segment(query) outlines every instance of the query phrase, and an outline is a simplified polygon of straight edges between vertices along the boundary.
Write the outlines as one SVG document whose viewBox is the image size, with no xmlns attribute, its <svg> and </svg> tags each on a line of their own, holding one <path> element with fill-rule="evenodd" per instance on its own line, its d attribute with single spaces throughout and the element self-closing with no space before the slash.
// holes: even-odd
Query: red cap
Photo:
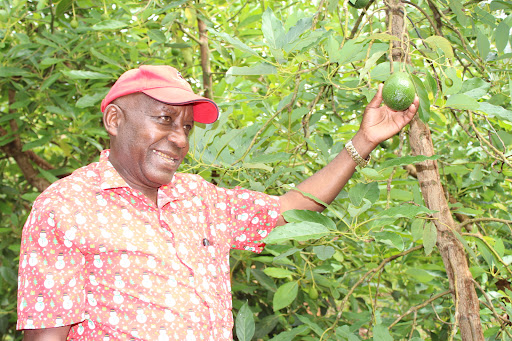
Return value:
<svg viewBox="0 0 512 341">
<path fill-rule="evenodd" d="M 209 99 L 195 94 L 189 84 L 175 68 L 165 65 L 143 65 L 138 68 L 127 71 L 120 76 L 101 103 L 101 111 L 104 112 L 105 108 L 114 100 L 119 97 L 134 93 L 141 92 L 161 102 L 176 105 L 183 105 L 192 104 L 194 113 L 194 121 L 207 124 L 215 122 L 219 115 L 219 110 L 215 102 Z"/>
</svg>

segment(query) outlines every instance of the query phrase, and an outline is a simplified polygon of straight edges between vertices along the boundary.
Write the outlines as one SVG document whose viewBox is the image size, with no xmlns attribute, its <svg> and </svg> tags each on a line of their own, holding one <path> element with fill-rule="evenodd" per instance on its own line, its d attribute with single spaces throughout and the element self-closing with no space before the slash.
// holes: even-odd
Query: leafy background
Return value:
<svg viewBox="0 0 512 341">
<path fill-rule="evenodd" d="M 0 168 L 0 340 L 20 340 L 22 335 L 15 331 L 18 252 L 22 227 L 34 198 L 52 182 L 97 159 L 100 150 L 109 146 L 98 105 L 113 81 L 125 70 L 141 64 L 168 64 L 177 67 L 196 89 L 215 99 L 223 112 L 220 121 L 212 126 L 197 125 L 191 139 L 191 151 L 181 170 L 200 174 L 208 180 L 225 187 L 241 186 L 280 195 L 330 161 L 356 132 L 365 105 L 392 70 L 405 70 L 413 76 L 421 103 L 419 116 L 429 125 L 435 152 L 444 192 L 460 228 L 457 237 L 463 245 L 479 299 L 480 319 L 485 340 L 510 340 L 512 246 L 510 241 L 511 165 L 512 83 L 510 79 L 512 6 L 508 1 L 417 0 L 401 1 L 400 13 L 405 15 L 403 36 L 392 35 L 389 10 L 397 1 L 372 1 L 363 9 L 355 9 L 346 1 L 192 1 L 2 0 L 0 4 Z M 262 255 L 233 251 L 231 261 L 236 337 L 240 340 L 429 340 L 468 339 L 459 329 L 456 295 L 451 294 L 445 266 L 436 245 L 437 230 L 432 220 L 433 212 L 425 206 L 414 165 L 427 159 L 410 153 L 408 130 L 383 143 L 374 151 L 371 166 L 357 172 L 340 196 L 323 214 L 295 211 L 286 213 L 290 224 L 272 234 Z M 402 53 L 407 63 L 390 63 L 393 41 L 408 42 Z"/>
</svg>

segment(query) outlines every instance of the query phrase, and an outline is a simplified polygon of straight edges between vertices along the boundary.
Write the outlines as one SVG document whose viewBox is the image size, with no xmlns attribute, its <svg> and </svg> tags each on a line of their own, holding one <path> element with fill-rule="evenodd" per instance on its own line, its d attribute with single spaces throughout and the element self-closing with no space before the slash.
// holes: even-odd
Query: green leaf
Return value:
<svg viewBox="0 0 512 341">
<path fill-rule="evenodd" d="M 428 214 L 432 214 L 436 212 L 422 206 L 418 206 L 407 204 L 402 205 L 398 206 L 387 209 L 383 211 L 378 214 L 379 217 L 383 217 L 387 216 L 397 218 L 402 217 L 409 218 L 413 218 L 419 215 Z"/>
<path fill-rule="evenodd" d="M 484 112 L 489 115 L 490 115 L 494 116 L 502 120 L 506 120 L 507 121 L 512 122 L 512 111 L 506 109 L 500 106 L 493 105 L 487 102 L 479 102 L 479 107 L 477 110 Z"/>
<path fill-rule="evenodd" d="M 270 233 L 263 241 L 268 244 L 274 244 L 286 242 L 292 240 L 302 241 L 306 241 L 312 239 L 316 239 L 320 238 L 329 234 L 331 232 L 325 226 L 317 223 L 309 222 L 298 222 L 296 223 L 289 223 L 285 225 L 277 227 L 273 230 Z"/>
<path fill-rule="evenodd" d="M 148 36 L 150 39 L 162 44 L 166 42 L 167 40 L 167 39 L 165 35 L 161 30 L 154 29 L 152 30 L 148 30 Z"/>
<path fill-rule="evenodd" d="M 385 231 L 383 232 L 376 232 L 373 234 L 376 240 L 379 242 L 383 243 L 399 250 L 400 251 L 404 250 L 405 245 L 404 244 L 403 238 L 398 234 L 394 232 L 391 232 Z"/>
<path fill-rule="evenodd" d="M 105 97 L 106 93 L 107 92 L 99 92 L 101 93 L 97 93 L 90 95 L 86 95 L 80 98 L 76 103 L 76 107 L 79 108 L 83 108 L 95 106 L 97 104 Z"/>
<path fill-rule="evenodd" d="M 386 51 L 376 51 L 371 57 L 366 60 L 365 65 L 361 71 L 360 70 L 359 80 L 361 81 L 366 75 L 371 68 L 375 66 L 376 62 L 382 55 L 386 53 Z"/>
<path fill-rule="evenodd" d="M 282 332 L 271 339 L 268 341 L 287 341 L 294 340 L 296 336 L 301 335 L 306 332 L 310 330 L 309 326 L 303 324 L 299 326 L 291 329 L 292 330 Z"/>
<path fill-rule="evenodd" d="M 431 280 L 435 278 L 436 277 L 424 269 L 416 268 L 409 268 L 404 272 L 410 276 L 417 280 L 418 281 L 423 283 L 427 283 L 431 281 Z"/>
<path fill-rule="evenodd" d="M 266 289 L 272 292 L 278 291 L 277 290 L 277 288 L 273 280 L 269 277 L 262 271 L 258 269 L 251 269 L 251 273 L 258 282 Z"/>
<path fill-rule="evenodd" d="M 307 30 L 311 28 L 312 23 L 313 19 L 312 17 L 307 17 L 309 18 L 302 18 L 298 20 L 296 24 L 292 27 L 290 29 L 286 34 L 285 37 L 285 44 L 293 44 L 300 36 L 302 34 Z"/>
<path fill-rule="evenodd" d="M 324 329 L 322 328 L 316 323 L 312 321 L 311 320 L 308 316 L 304 315 L 297 315 L 297 317 L 301 322 L 310 327 L 310 329 L 314 331 L 318 336 L 322 336 L 324 332 Z"/>
<path fill-rule="evenodd" d="M 105 20 L 93 25 L 91 28 L 96 31 L 100 31 L 117 30 L 125 27 L 129 25 L 125 22 L 120 21 L 116 20 Z"/>
<path fill-rule="evenodd" d="M 414 219 L 411 225 L 411 232 L 413 239 L 414 242 L 423 238 L 423 233 L 425 222 L 425 220 L 423 219 Z"/>
<path fill-rule="evenodd" d="M 359 53 L 363 49 L 364 45 L 356 40 L 357 39 L 353 39 L 345 42 L 339 53 L 340 56 L 338 60 L 336 60 L 338 63 L 343 64 L 348 61 L 350 60 Z"/>
<path fill-rule="evenodd" d="M 218 32 L 211 29 L 208 31 L 222 38 L 240 50 L 248 53 L 257 57 L 261 56 L 254 50 L 244 43 L 240 41 L 237 37 L 232 37 L 226 33 L 224 32 Z"/>
<path fill-rule="evenodd" d="M 97 72 L 92 71 L 72 70 L 63 70 L 62 73 L 71 79 L 87 79 L 85 80 L 92 79 L 110 79 L 113 78 L 109 75 Z"/>
<path fill-rule="evenodd" d="M 445 106 L 448 107 L 455 109 L 468 110 L 478 110 L 480 106 L 478 102 L 473 98 L 463 94 L 454 94 L 449 97 L 446 102 Z"/>
<path fill-rule="evenodd" d="M 7 282 L 12 284 L 16 284 L 17 282 L 17 276 L 15 271 L 9 267 L 4 266 L 0 266 L 0 276 Z"/>
<path fill-rule="evenodd" d="M 29 142 L 24 144 L 22 148 L 22 151 L 26 151 L 29 150 L 48 144 L 49 141 L 51 141 L 52 137 L 51 135 L 46 135 L 34 141 Z"/>
<path fill-rule="evenodd" d="M 452 11 L 456 14 L 457 18 L 457 19 L 462 26 L 467 26 L 470 19 L 465 15 L 463 6 L 460 0 L 449 0 L 449 5 Z"/>
<path fill-rule="evenodd" d="M 277 311 L 286 307 L 290 305 L 295 299 L 297 295 L 298 291 L 298 283 L 295 281 L 286 283 L 279 287 L 274 295 L 273 302 L 273 311 Z"/>
<path fill-rule="evenodd" d="M 317 256 L 320 260 L 325 260 L 330 258 L 334 255 L 335 251 L 335 250 L 332 246 L 328 246 L 320 245 L 322 246 L 317 246 L 313 247 L 313 251 Z"/>
<path fill-rule="evenodd" d="M 445 70 L 445 79 L 448 78 L 454 83 L 450 86 L 446 85 L 446 84 L 443 80 L 441 84 L 442 86 L 442 90 L 444 95 L 451 95 L 456 94 L 460 92 L 463 84 L 462 80 L 459 76 L 457 72 L 457 69 L 453 67 L 450 67 Z"/>
<path fill-rule="evenodd" d="M 271 277 L 278 278 L 287 278 L 295 274 L 289 270 L 283 268 L 269 267 L 268 267 L 263 270 L 265 274 Z"/>
<path fill-rule="evenodd" d="M 420 103 L 419 104 L 419 108 L 418 113 L 420 117 L 423 122 L 428 122 L 431 114 L 430 111 L 430 101 L 427 90 L 425 88 L 422 81 L 415 75 L 410 74 L 415 86 L 417 96 L 418 95 Z"/>
<path fill-rule="evenodd" d="M 330 229 L 335 230 L 337 225 L 329 218 L 324 215 L 320 212 L 313 211 L 307 210 L 288 210 L 283 213 L 283 216 L 287 222 L 311 222 L 320 224 Z"/>
<path fill-rule="evenodd" d="M 58 72 L 49 77 L 41 84 L 40 91 L 43 91 L 50 87 L 58 78 L 62 77 L 62 75 Z"/>
<path fill-rule="evenodd" d="M 480 78 L 476 77 L 465 80 L 463 83 L 460 91 L 466 95 L 476 99 L 480 99 L 486 95 L 491 85 L 490 83 L 486 82 Z"/>
<path fill-rule="evenodd" d="M 166 14 L 166 16 L 162 19 L 161 23 L 163 26 L 167 26 L 166 25 L 174 22 L 180 14 L 180 12 L 178 11 L 174 11 Z M 188 0 L 185 0 L 181 2 L 185 2 Z M 172 2 L 175 3 L 177 2 Z"/>
<path fill-rule="evenodd" d="M 399 157 L 387 160 L 383 162 L 382 161 L 381 167 L 384 168 L 401 166 L 418 163 L 421 162 L 428 160 L 436 160 L 441 157 L 439 156 L 441 155 L 435 155 L 427 157 L 428 156 L 421 155 L 417 155 L 419 156 L 409 156 Z"/>
<path fill-rule="evenodd" d="M 393 341 L 393 338 L 390 333 L 387 327 L 383 325 L 379 324 L 373 328 L 373 340 L 377 341 Z"/>
<path fill-rule="evenodd" d="M 340 44 L 335 38 L 333 35 L 329 35 L 326 46 L 327 54 L 331 62 L 335 62 L 341 58 L 340 48 Z"/>
<path fill-rule="evenodd" d="M 273 170 L 273 168 L 263 163 L 254 163 L 244 162 L 242 165 L 243 168 L 256 169 L 260 169 L 264 170 L 268 172 L 272 172 Z"/>
<path fill-rule="evenodd" d="M 40 65 L 47 66 L 53 65 L 61 62 L 67 60 L 63 58 L 43 58 L 45 59 L 41 60 Z"/>
<path fill-rule="evenodd" d="M 244 75 L 261 75 L 276 74 L 277 70 L 275 66 L 265 63 L 261 63 L 248 67 L 239 67 L 233 66 L 227 71 L 227 75 L 233 76 Z"/>
<path fill-rule="evenodd" d="M 285 33 L 283 25 L 281 21 L 275 17 L 274 13 L 269 5 L 262 16 L 262 31 L 266 41 L 267 41 L 269 47 L 273 49 L 280 49 L 284 46 L 285 38 Z"/>
<path fill-rule="evenodd" d="M 34 202 L 37 197 L 38 197 L 40 193 L 38 192 L 34 192 L 30 193 L 26 193 L 21 196 L 21 198 L 30 202 Z"/>
<path fill-rule="evenodd" d="M 490 42 L 488 38 L 481 30 L 477 28 L 476 30 L 477 32 L 477 47 L 480 55 L 483 60 L 486 60 L 488 55 L 490 51 Z"/>
<path fill-rule="evenodd" d="M 499 52 L 503 52 L 508 43 L 509 38 L 510 26 L 503 19 L 498 25 L 495 31 L 495 40 L 497 49 Z"/>
<path fill-rule="evenodd" d="M 471 216 L 479 216 L 485 213 L 485 211 L 466 207 L 461 207 L 463 208 L 459 208 L 453 211 L 455 213 L 459 213 Z"/>
<path fill-rule="evenodd" d="M 255 331 L 255 323 L 253 314 L 249 306 L 247 301 L 240 309 L 236 317 L 235 326 L 236 324 L 236 335 L 238 340 L 245 341 L 250 341 L 254 335 Z"/>
<path fill-rule="evenodd" d="M 21 68 L 15 67 L 7 67 L 3 66 L 1 67 L 0 68 L 0 78 L 3 78 L 17 76 L 29 76 L 27 77 L 34 76 L 29 72 Z"/>
<path fill-rule="evenodd" d="M 423 232 L 423 244 L 426 256 L 427 255 L 429 255 L 432 251 L 436 244 L 437 238 L 437 230 L 435 226 L 432 222 L 428 221 L 425 225 Z"/>
<path fill-rule="evenodd" d="M 451 43 L 445 38 L 441 36 L 431 36 L 425 39 L 426 44 L 427 43 L 434 49 L 438 48 L 442 50 L 446 57 L 453 59 L 454 57 L 453 49 Z"/>
<path fill-rule="evenodd" d="M 349 190 L 348 193 L 350 200 L 354 206 L 360 206 L 364 198 L 368 199 L 371 203 L 375 203 L 378 199 L 380 194 L 380 189 L 379 191 L 378 183 L 374 181 L 369 183 L 358 183 Z"/>
</svg>

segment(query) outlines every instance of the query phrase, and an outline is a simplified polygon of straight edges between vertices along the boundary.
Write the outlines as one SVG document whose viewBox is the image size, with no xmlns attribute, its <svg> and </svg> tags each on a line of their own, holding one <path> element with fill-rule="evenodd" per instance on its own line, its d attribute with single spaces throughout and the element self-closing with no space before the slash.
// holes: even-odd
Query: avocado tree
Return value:
<svg viewBox="0 0 512 341">
<path fill-rule="evenodd" d="M 0 10 L 0 170 L 2 174 L 0 196 L 0 340 L 22 339 L 14 329 L 16 318 L 16 277 L 21 229 L 35 197 L 51 183 L 97 158 L 100 150 L 108 147 L 107 136 L 102 127 L 99 104 L 114 79 L 127 69 L 143 64 L 169 64 L 177 67 L 199 92 L 215 100 L 222 110 L 220 121 L 210 126 L 197 125 L 191 137 L 191 150 L 181 171 L 197 173 L 222 187 L 240 186 L 279 195 L 329 162 L 356 132 L 364 108 L 377 89 L 392 73 L 405 72 L 412 80 L 420 101 L 420 111 L 409 127 L 374 150 L 369 168 L 359 169 L 340 196 L 322 214 L 305 211 L 285 212 L 289 224 L 269 234 L 265 251 L 259 255 L 240 251 L 231 252 L 231 266 L 236 338 L 240 340 L 511 340 L 512 248 L 510 241 L 511 167 L 512 83 L 510 79 L 512 6 L 508 1 L 465 1 L 461 0 L 377 1 L 347 0 L 230 2 L 209 0 L 193 1 L 3 0 Z"/>
</svg>

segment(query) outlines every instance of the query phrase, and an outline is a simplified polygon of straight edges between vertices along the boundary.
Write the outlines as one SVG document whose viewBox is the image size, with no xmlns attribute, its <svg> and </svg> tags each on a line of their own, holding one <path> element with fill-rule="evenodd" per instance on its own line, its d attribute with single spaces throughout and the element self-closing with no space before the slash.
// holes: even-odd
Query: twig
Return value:
<svg viewBox="0 0 512 341">
<path fill-rule="evenodd" d="M 480 233 L 463 233 L 464 236 L 468 236 L 476 238 L 483 242 L 491 252 L 497 259 L 505 268 L 512 277 L 512 271 L 499 255 L 496 251 L 485 239 Z"/>
<path fill-rule="evenodd" d="M 484 148 L 482 148 L 485 153 L 494 158 L 499 157 L 502 162 L 506 164 L 510 167 L 512 168 L 512 164 L 507 160 L 507 156 L 495 147 L 483 137 L 477 129 L 473 121 L 473 112 L 468 110 L 469 114 L 470 124 L 474 131 L 477 137 L 481 144 L 482 146 L 482 141 L 498 156 L 494 155 L 493 155 Z"/>
<path fill-rule="evenodd" d="M 262 126 L 254 136 L 249 146 L 246 151 L 239 159 L 232 163 L 232 166 L 236 164 L 245 158 L 250 151 L 259 136 L 267 127 L 280 113 L 289 108 L 295 103 L 297 96 L 299 88 L 300 82 L 300 76 L 298 75 L 297 74 L 295 83 L 295 87 L 292 98 L 289 103 L 284 106 L 279 110 L 277 110 L 275 114 Z"/>
<path fill-rule="evenodd" d="M 318 9 L 313 19 L 311 27 L 311 30 L 313 30 L 317 23 L 321 12 L 321 8 L 322 8 L 325 2 L 325 0 L 321 0 L 319 6 L 318 4 Z"/>
<path fill-rule="evenodd" d="M 472 281 L 481 292 L 485 298 L 488 303 L 487 307 L 491 310 L 499 322 L 502 327 L 502 329 L 506 332 L 509 337 L 512 337 L 512 336 L 505 326 L 502 322 L 502 320 L 506 323 L 510 323 L 511 321 L 505 319 L 499 315 L 496 311 L 492 302 L 490 298 L 477 281 L 473 278 L 472 277 Z M 481 302 L 482 304 L 485 302 Z"/>
<path fill-rule="evenodd" d="M 334 323 L 330 327 L 325 330 L 320 339 L 320 341 L 322 340 L 324 335 L 330 330 L 334 328 L 338 323 L 343 313 L 344 306 L 350 297 L 359 285 L 364 282 L 366 278 L 372 274 L 382 270 L 383 267 L 390 262 L 398 258 L 423 248 L 423 244 L 410 249 L 394 255 L 387 258 L 382 261 L 379 266 L 370 270 L 363 275 L 350 289 L 337 308 L 338 312 L 337 317 Z"/>
<path fill-rule="evenodd" d="M 414 312 L 415 313 L 422 308 L 426 306 L 437 299 L 443 296 L 450 294 L 452 292 L 449 290 L 446 291 L 438 294 L 434 296 L 433 296 L 426 301 L 420 304 L 421 305 L 414 306 L 410 308 L 403 314 L 398 317 L 388 328 L 389 330 L 393 327 L 399 322 L 406 316 Z"/>
<path fill-rule="evenodd" d="M 485 217 L 483 218 L 479 218 L 471 219 L 467 220 L 460 224 L 461 227 L 463 227 L 468 224 L 471 224 L 481 222 L 497 222 L 507 224 L 512 224 L 512 220 L 508 220 L 495 218 L 489 217 Z"/>
</svg>

